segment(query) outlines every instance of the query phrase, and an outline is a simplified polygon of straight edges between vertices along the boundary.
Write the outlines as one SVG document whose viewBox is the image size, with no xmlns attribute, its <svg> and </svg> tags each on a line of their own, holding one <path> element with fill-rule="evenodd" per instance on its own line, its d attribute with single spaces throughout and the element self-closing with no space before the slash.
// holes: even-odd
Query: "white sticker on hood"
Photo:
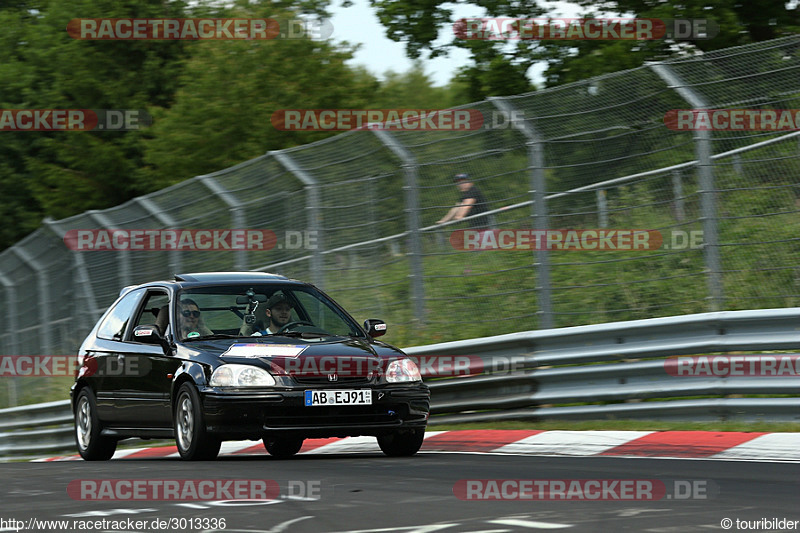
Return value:
<svg viewBox="0 0 800 533">
<path fill-rule="evenodd" d="M 237 343 L 230 346 L 227 351 L 222 354 L 222 356 L 242 357 L 252 358 L 261 357 L 273 357 L 277 356 L 286 357 L 297 357 L 309 346 L 305 345 L 275 344 L 241 343 Z"/>
</svg>

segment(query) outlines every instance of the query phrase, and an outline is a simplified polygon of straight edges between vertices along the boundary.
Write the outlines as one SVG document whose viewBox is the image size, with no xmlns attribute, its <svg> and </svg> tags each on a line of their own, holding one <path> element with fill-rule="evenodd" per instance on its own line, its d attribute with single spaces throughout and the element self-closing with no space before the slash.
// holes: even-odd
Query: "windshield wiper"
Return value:
<svg viewBox="0 0 800 533">
<path fill-rule="evenodd" d="M 303 338 L 322 337 L 333 336 L 328 333 L 313 332 L 305 331 L 301 332 L 297 331 L 289 331 L 276 334 L 272 334 L 271 336 L 281 337 L 279 336 L 292 337 Z"/>
<path fill-rule="evenodd" d="M 198 336 L 186 338 L 182 340 L 185 341 L 206 340 L 213 339 L 239 338 L 242 336 L 240 335 L 235 335 L 229 334 L 217 333 L 215 334 Z"/>
</svg>

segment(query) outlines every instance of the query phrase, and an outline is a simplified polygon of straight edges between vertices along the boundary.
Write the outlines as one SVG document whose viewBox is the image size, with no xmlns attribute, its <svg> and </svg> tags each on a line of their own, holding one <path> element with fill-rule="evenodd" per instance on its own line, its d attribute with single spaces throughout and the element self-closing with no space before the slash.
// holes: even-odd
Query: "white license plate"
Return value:
<svg viewBox="0 0 800 533">
<path fill-rule="evenodd" d="M 371 390 L 328 390 L 324 391 L 312 390 L 305 390 L 305 406 L 326 406 L 349 405 L 371 405 L 372 401 Z"/>
</svg>

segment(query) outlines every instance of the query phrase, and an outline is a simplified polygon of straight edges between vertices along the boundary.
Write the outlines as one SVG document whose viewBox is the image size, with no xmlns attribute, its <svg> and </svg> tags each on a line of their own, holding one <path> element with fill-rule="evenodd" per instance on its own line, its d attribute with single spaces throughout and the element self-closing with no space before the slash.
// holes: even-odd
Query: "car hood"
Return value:
<svg viewBox="0 0 800 533">
<path fill-rule="evenodd" d="M 216 355 L 219 362 L 231 364 L 248 364 L 258 366 L 279 374 L 316 374 L 363 375 L 385 370 L 389 362 L 406 356 L 402 351 L 388 344 L 355 337 L 336 337 L 330 340 L 307 342 L 303 339 L 283 338 L 267 341 L 258 337 L 235 339 L 219 339 L 189 343 L 183 345 L 189 349 L 189 355 L 204 352 L 210 355 Z"/>
</svg>

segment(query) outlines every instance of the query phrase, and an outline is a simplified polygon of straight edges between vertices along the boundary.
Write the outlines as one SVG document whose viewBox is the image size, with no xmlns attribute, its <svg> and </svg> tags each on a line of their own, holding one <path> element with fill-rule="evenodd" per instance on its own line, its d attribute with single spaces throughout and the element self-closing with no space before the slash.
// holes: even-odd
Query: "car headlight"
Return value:
<svg viewBox="0 0 800 533">
<path fill-rule="evenodd" d="M 387 382 L 392 383 L 422 381 L 421 375 L 418 366 L 410 359 L 406 358 L 393 361 L 389 364 L 386 373 L 386 378 Z"/>
<path fill-rule="evenodd" d="M 217 387 L 263 387 L 274 386 L 276 382 L 273 376 L 265 370 L 254 366 L 235 364 L 226 364 L 217 368 L 213 373 L 210 380 L 210 385 Z"/>
</svg>

